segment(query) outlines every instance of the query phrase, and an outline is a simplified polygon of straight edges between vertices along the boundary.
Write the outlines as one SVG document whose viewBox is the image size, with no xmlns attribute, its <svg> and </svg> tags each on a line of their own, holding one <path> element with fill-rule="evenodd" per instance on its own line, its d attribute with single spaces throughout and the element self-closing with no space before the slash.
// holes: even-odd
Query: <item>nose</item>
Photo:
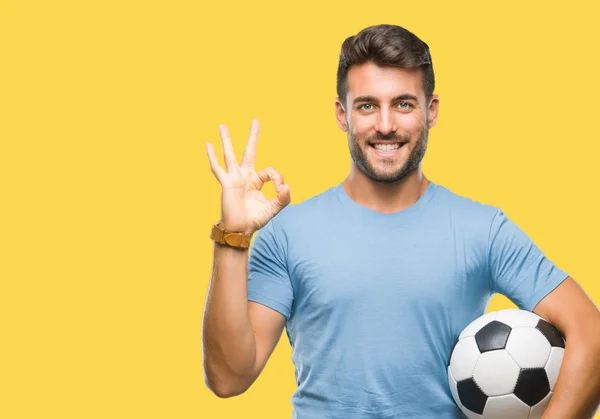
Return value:
<svg viewBox="0 0 600 419">
<path fill-rule="evenodd" d="M 379 113 L 379 117 L 375 129 L 382 134 L 386 135 L 396 131 L 397 130 L 397 126 L 394 113 L 390 109 L 386 107 L 382 107 Z"/>
</svg>

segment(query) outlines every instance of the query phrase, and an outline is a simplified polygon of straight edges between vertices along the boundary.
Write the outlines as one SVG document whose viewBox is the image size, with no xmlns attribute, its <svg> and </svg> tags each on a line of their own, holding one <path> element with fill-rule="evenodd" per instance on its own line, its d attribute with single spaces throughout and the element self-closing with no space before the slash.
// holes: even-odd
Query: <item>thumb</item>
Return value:
<svg viewBox="0 0 600 419">
<path fill-rule="evenodd" d="M 271 201 L 277 213 L 280 211 L 291 202 L 291 192 L 289 184 L 284 184 L 279 187 L 278 195 L 274 198 Z"/>
</svg>

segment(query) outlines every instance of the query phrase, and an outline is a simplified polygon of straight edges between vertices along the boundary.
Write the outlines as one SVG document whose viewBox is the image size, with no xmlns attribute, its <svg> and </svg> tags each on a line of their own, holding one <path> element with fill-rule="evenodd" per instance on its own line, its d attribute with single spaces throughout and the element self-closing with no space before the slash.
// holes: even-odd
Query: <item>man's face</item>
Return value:
<svg viewBox="0 0 600 419">
<path fill-rule="evenodd" d="M 336 100 L 338 122 L 342 129 L 347 131 L 350 151 L 353 160 L 358 169 L 374 181 L 387 183 L 401 180 L 420 166 L 427 147 L 428 129 L 436 124 L 438 99 L 434 94 L 431 104 L 427 103 L 423 89 L 421 72 L 416 69 L 405 69 L 389 67 L 379 67 L 371 62 L 359 66 L 350 67 L 347 77 L 347 97 L 345 105 Z"/>
</svg>

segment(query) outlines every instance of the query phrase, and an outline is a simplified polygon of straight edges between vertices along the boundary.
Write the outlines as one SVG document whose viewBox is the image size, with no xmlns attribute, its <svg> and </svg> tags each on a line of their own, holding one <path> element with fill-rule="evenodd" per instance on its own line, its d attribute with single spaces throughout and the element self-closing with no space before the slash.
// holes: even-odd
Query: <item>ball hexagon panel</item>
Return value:
<svg viewBox="0 0 600 419">
<path fill-rule="evenodd" d="M 531 407 L 536 405 L 546 397 L 550 391 L 550 387 L 546 373 L 545 368 L 535 368 L 533 369 L 522 369 L 519 375 L 516 386 L 514 390 L 514 395 Z"/>
<path fill-rule="evenodd" d="M 537 328 L 514 328 L 511 332 L 510 336 L 506 345 L 506 350 L 521 368 L 543 368 L 546 364 L 550 353 L 551 347 L 549 342 L 543 334 Z"/>
<path fill-rule="evenodd" d="M 528 419 L 530 412 L 530 407 L 524 403 L 513 394 L 507 394 L 509 395 L 490 397 L 487 401 L 483 413 L 484 419 L 504 419 L 508 418 L 513 419 Z"/>
<path fill-rule="evenodd" d="M 565 342 L 564 338 L 558 329 L 553 325 L 549 323 L 542 319 L 540 319 L 536 327 L 547 339 L 552 347 L 556 347 L 565 348 Z"/>
<path fill-rule="evenodd" d="M 472 322 L 466 327 L 464 329 L 459 336 L 459 340 L 470 336 L 474 336 L 476 332 L 480 330 L 484 326 L 494 320 L 497 312 L 491 312 L 483 315 L 479 317 Z"/>
<path fill-rule="evenodd" d="M 480 355 L 476 364 L 473 376 L 475 382 L 487 396 L 496 396 L 509 394 L 513 392 L 520 374 L 520 368 L 505 350 L 499 350 L 486 352 Z"/>
<path fill-rule="evenodd" d="M 492 320 L 475 333 L 474 338 L 481 353 L 489 351 L 493 351 L 505 348 L 506 343 L 511 332 L 511 328 L 507 325 L 496 320 Z"/>
<path fill-rule="evenodd" d="M 450 361 L 450 366 L 453 376 L 456 381 L 472 378 L 475 365 L 480 354 L 474 337 L 468 337 L 459 341 L 458 341 L 452 353 Z"/>
<path fill-rule="evenodd" d="M 550 353 L 548 360 L 544 368 L 545 368 L 549 382 L 550 388 L 553 391 L 556 383 L 564 355 L 564 349 L 559 347 L 552 347 Z"/>
<path fill-rule="evenodd" d="M 499 321 L 513 328 L 522 327 L 536 327 L 541 317 L 532 312 L 527 311 L 518 309 L 505 309 L 500 311 L 496 312 L 495 320 Z"/>
<path fill-rule="evenodd" d="M 543 413 L 547 407 L 549 403 L 551 397 L 553 393 L 551 391 L 546 397 L 537 404 L 533 406 L 532 407 L 530 412 L 529 419 L 540 419 Z"/>
</svg>

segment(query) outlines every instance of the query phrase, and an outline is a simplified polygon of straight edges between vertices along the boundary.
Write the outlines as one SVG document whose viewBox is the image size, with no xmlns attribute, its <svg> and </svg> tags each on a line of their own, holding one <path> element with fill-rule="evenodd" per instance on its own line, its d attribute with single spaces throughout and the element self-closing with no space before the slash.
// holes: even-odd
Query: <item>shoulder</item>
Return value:
<svg viewBox="0 0 600 419">
<path fill-rule="evenodd" d="M 483 202 L 456 192 L 442 185 L 436 185 L 439 205 L 443 208 L 453 222 L 465 228 L 480 231 L 487 229 L 488 232 L 495 218 L 503 214 L 501 209 L 491 204 Z"/>
<path fill-rule="evenodd" d="M 256 237 L 277 242 L 284 247 L 292 240 L 300 238 L 314 233 L 314 228 L 318 229 L 326 225 L 331 214 L 335 214 L 335 205 L 339 202 L 335 185 L 313 196 L 297 203 L 290 203 L 257 232 Z"/>
<path fill-rule="evenodd" d="M 317 194 L 298 203 L 291 203 L 287 206 L 271 220 L 275 229 L 288 230 L 293 227 L 304 224 L 308 221 L 315 221 L 332 212 L 337 199 L 336 192 L 336 186 L 332 186 Z"/>
</svg>

